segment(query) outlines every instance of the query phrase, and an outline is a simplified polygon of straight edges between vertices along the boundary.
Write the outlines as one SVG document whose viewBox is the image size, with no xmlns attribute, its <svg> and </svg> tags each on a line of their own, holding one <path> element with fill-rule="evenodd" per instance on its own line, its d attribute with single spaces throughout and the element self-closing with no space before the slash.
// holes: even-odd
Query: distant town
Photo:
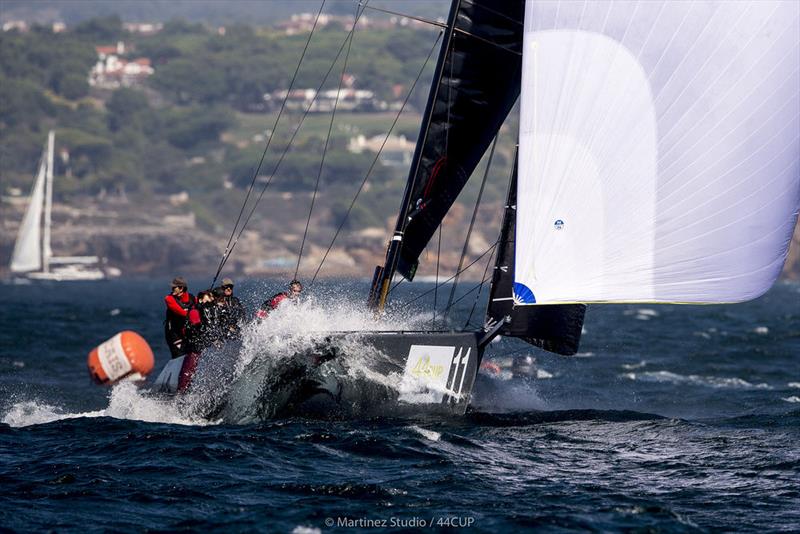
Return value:
<svg viewBox="0 0 800 534">
<path fill-rule="evenodd" d="M 322 14 L 316 22 L 318 36 L 307 60 L 318 69 L 301 69 L 294 86 L 292 73 L 317 14 L 301 13 L 263 28 L 178 21 L 132 22 L 113 17 L 90 19 L 71 25 L 58 21 L 46 25 L 4 19 L 0 45 L 20 52 L 0 64 L 0 89 L 7 104 L 0 108 L 0 171 L 4 208 L 0 223 L 0 274 L 6 268 L 47 130 L 56 129 L 56 169 L 53 244 L 64 254 L 97 254 L 128 275 L 206 271 L 217 259 L 251 181 L 265 189 L 264 200 L 239 245 L 231 267 L 235 272 L 258 275 L 281 274 L 294 267 L 305 220 L 318 176 L 323 193 L 311 216 L 310 244 L 301 266 L 314 270 L 346 213 L 345 232 L 327 257 L 327 276 L 351 275 L 356 267 L 364 278 L 381 259 L 414 149 L 429 78 L 423 78 L 420 90 L 409 92 L 420 67 L 429 74 L 433 66 L 424 63 L 437 34 L 429 23 L 402 16 L 360 17 L 356 35 L 369 43 L 364 49 L 354 46 L 347 68 L 320 85 L 321 72 L 337 59 L 334 54 L 354 22 L 352 16 Z M 496 238 L 498 213 L 513 155 L 516 114 L 512 114 L 500 137 L 500 145 L 469 252 L 473 260 Z M 444 268 L 455 268 L 476 190 L 468 186 L 444 223 L 447 238 L 439 255 Z M 785 276 L 800 278 L 800 230 L 786 265 Z M 357 185 L 378 158 L 354 210 L 347 210 Z M 332 111 L 337 111 L 324 168 L 319 165 Z M 420 275 L 433 275 L 435 264 L 422 264 Z M 266 143 L 273 143 L 261 165 L 257 166 Z M 280 109 L 284 115 L 276 131 L 271 130 Z M 307 113 L 303 129 L 291 133 Z"/>
</svg>

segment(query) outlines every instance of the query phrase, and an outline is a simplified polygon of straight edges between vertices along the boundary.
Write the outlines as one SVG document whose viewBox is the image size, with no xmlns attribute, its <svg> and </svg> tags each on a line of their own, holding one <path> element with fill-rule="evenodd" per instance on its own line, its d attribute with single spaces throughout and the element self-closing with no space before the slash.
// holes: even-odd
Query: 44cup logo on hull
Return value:
<svg viewBox="0 0 800 534">
<path fill-rule="evenodd" d="M 472 347 L 439 346 L 431 345 L 411 345 L 400 390 L 400 400 L 412 403 L 457 403 L 465 399 L 465 384 L 470 385 L 471 381 L 467 381 L 467 371 L 472 353 Z"/>
</svg>

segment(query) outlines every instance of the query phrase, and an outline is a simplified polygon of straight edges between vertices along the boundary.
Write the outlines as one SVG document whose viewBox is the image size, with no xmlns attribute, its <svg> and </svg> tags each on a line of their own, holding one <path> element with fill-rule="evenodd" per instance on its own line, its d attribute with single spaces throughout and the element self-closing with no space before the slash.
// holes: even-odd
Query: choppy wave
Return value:
<svg viewBox="0 0 800 534">
<path fill-rule="evenodd" d="M 147 422 L 186 425 L 208 425 L 210 421 L 187 415 L 188 411 L 182 403 L 153 397 L 133 383 L 119 383 L 113 387 L 110 394 L 108 407 L 101 410 L 82 412 L 69 412 L 61 407 L 33 400 L 12 403 L 2 417 L 2 422 L 13 427 L 22 427 L 49 423 L 67 419 L 107 417 Z"/>
<path fill-rule="evenodd" d="M 653 309 L 647 308 L 642 308 L 638 309 L 630 309 L 623 311 L 623 315 L 628 316 L 632 316 L 636 319 L 645 321 L 650 320 L 656 318 L 660 316 L 659 312 Z"/>
<path fill-rule="evenodd" d="M 662 382 L 676 384 L 686 384 L 717 388 L 746 389 L 761 389 L 768 390 L 774 388 L 766 383 L 760 383 L 754 384 L 738 377 L 723 377 L 692 375 L 683 375 L 667 371 L 652 371 L 650 372 L 631 372 L 622 374 L 621 376 L 630 380 L 648 382 Z"/>
<path fill-rule="evenodd" d="M 637 363 L 633 364 L 623 364 L 620 366 L 624 369 L 629 370 L 633 370 L 642 368 L 648 365 L 647 361 L 643 360 L 641 360 Z"/>
</svg>

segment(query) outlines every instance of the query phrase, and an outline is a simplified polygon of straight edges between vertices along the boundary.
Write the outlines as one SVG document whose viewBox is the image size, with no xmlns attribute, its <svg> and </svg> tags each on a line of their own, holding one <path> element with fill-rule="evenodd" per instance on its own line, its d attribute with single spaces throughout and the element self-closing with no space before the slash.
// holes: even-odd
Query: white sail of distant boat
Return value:
<svg viewBox="0 0 800 534">
<path fill-rule="evenodd" d="M 11 272 L 29 279 L 62 281 L 75 280 L 102 280 L 108 275 L 119 275 L 118 269 L 104 270 L 100 268 L 100 259 L 96 256 L 53 256 L 51 244 L 54 150 L 54 132 L 50 130 L 46 149 L 42 157 L 37 175 L 26 211 L 19 229 L 12 256 L 10 267 Z"/>
<path fill-rule="evenodd" d="M 10 265 L 11 272 L 20 273 L 42 270 L 42 238 L 41 225 L 44 196 L 46 164 L 43 156 L 30 197 L 30 201 L 17 235 Z"/>
</svg>

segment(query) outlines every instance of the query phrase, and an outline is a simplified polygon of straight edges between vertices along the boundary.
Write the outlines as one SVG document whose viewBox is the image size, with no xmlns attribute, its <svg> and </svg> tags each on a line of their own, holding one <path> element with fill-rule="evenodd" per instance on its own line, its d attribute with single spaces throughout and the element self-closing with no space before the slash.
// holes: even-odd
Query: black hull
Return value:
<svg viewBox="0 0 800 534">
<path fill-rule="evenodd" d="M 207 417 L 233 423 L 250 423 L 278 417 L 305 416 L 328 418 L 391 416 L 425 413 L 464 414 L 469 404 L 482 353 L 478 346 L 479 332 L 450 333 L 436 332 L 353 332 L 330 334 L 290 357 L 276 358 L 269 354 L 260 354 L 238 373 L 218 363 L 234 361 L 234 353 L 240 350 L 238 343 L 230 343 L 224 349 L 203 355 L 200 372 L 191 390 L 198 395 L 198 409 Z"/>
</svg>

